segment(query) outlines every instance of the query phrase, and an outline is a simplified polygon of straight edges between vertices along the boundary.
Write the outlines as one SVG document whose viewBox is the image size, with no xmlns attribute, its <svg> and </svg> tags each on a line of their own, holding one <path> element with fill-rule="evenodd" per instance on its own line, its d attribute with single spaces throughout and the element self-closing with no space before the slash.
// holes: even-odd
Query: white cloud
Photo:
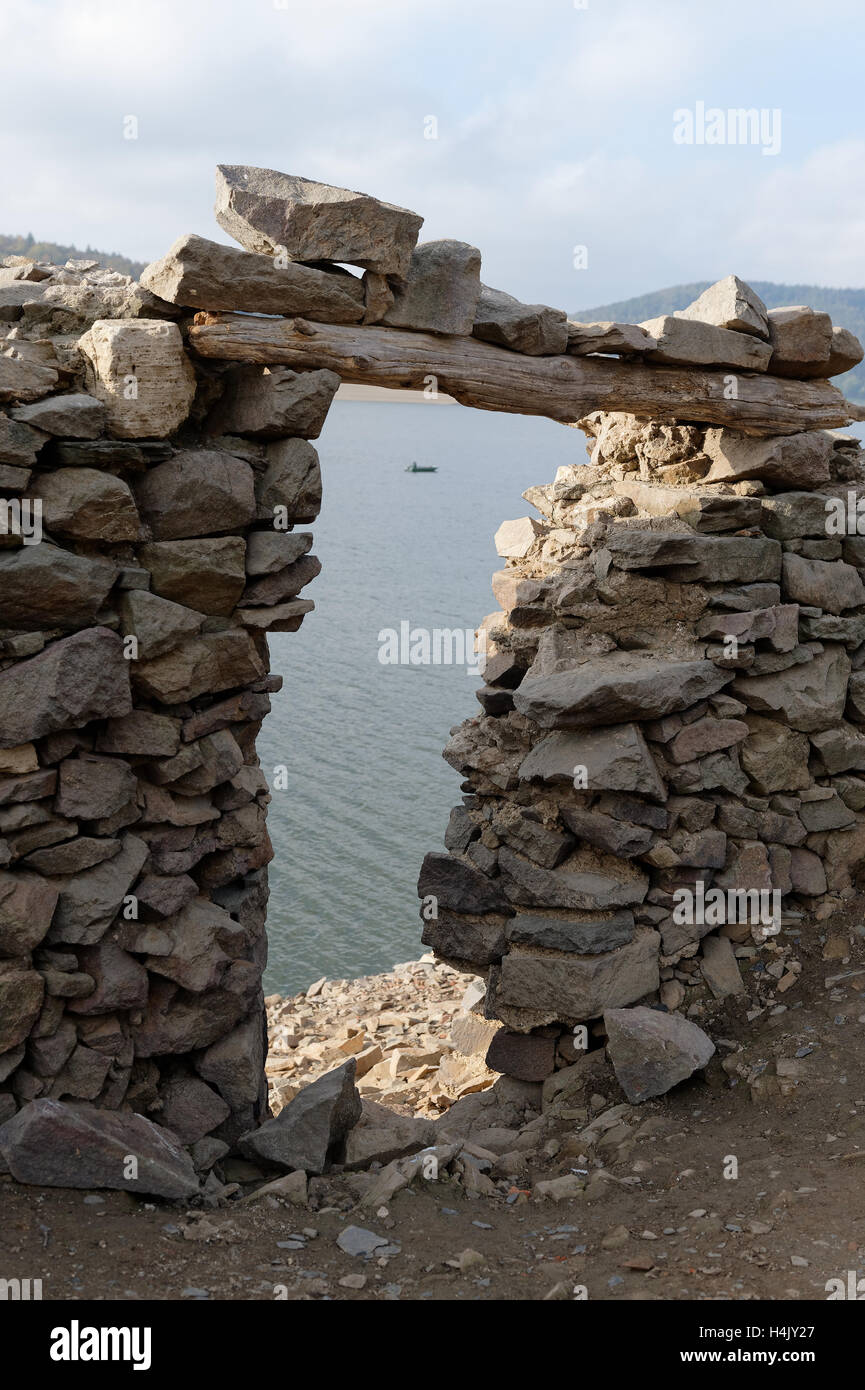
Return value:
<svg viewBox="0 0 865 1390">
<path fill-rule="evenodd" d="M 424 237 L 451 235 L 482 247 L 485 279 L 522 296 L 577 308 L 676 282 L 735 271 L 761 278 L 862 282 L 863 183 L 860 120 L 851 101 L 859 0 L 825 0 L 817 29 L 810 0 L 729 0 L 722 6 L 676 0 L 594 0 L 582 11 L 567 0 L 436 0 L 291 0 L 285 10 L 259 0 L 4 0 L 0 21 L 4 69 L 0 155 L 7 171 L 1 230 L 102 246 L 149 260 L 187 229 L 224 240 L 211 215 L 216 162 L 258 163 L 363 189 L 425 214 Z M 776 161 L 753 150 L 682 149 L 671 142 L 672 110 L 701 96 L 714 103 L 784 105 L 784 149 Z M 122 139 L 122 118 L 131 113 L 141 120 L 138 141 Z M 571 253 L 578 242 L 589 246 L 589 270 L 574 271 Z M 439 140 L 423 140 L 423 119 L 431 113 L 439 118 Z"/>
</svg>

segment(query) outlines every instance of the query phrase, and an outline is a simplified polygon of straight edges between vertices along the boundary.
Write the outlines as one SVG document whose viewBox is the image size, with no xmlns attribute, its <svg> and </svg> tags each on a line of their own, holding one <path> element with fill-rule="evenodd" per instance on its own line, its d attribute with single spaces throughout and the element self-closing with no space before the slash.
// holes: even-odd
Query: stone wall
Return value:
<svg viewBox="0 0 865 1390">
<path fill-rule="evenodd" d="M 638 1003 L 696 1018 L 744 988 L 740 967 L 763 958 L 769 1008 L 796 982 L 785 963 L 792 941 L 846 906 L 859 890 L 865 852 L 865 541 L 855 528 L 865 509 L 865 456 L 852 436 L 823 430 L 765 439 L 690 425 L 660 425 L 625 414 L 594 414 L 580 423 L 589 437 L 589 464 L 560 469 L 554 482 L 523 494 L 543 518 L 505 522 L 495 539 L 506 566 L 492 577 L 499 609 L 481 623 L 488 655 L 478 715 L 455 730 L 443 756 L 463 776 L 463 802 L 451 814 L 443 853 L 428 854 L 419 881 L 425 942 L 451 962 L 487 978 L 485 1012 L 524 1038 L 498 1034 L 491 1066 L 535 1076 L 538 1038 L 548 1039 L 542 1070 L 573 1061 L 572 1028 L 604 1035 L 604 1015 Z"/>
<path fill-rule="evenodd" d="M 267 631 L 296 631 L 312 603 L 297 596 L 321 568 L 309 551 L 322 491 L 315 439 L 339 381 L 332 373 L 202 367 L 185 350 L 180 309 L 96 264 L 43 267 L 17 258 L 0 271 L 0 303 L 8 332 L 0 367 L 0 480 L 5 498 L 0 569 L 0 1118 L 38 1098 L 137 1112 L 171 1129 L 205 1169 L 266 1115 L 265 1034 L 261 978 L 266 959 L 267 864 L 273 855 L 265 823 L 270 790 L 256 758 L 255 738 L 282 677 L 270 676 Z M 41 523 L 27 531 L 27 503 L 41 504 Z"/>
<path fill-rule="evenodd" d="M 217 174 L 217 218 L 242 251 L 187 234 L 136 282 L 86 261 L 59 268 L 8 257 L 0 279 L 0 723 L 0 1152 L 27 1181 L 75 1182 L 82 1150 L 97 1154 L 86 1180 L 136 1187 L 119 1172 L 122 1154 L 151 1154 L 150 1191 L 183 1196 L 234 1146 L 253 1154 L 268 1110 L 263 1064 L 269 793 L 254 741 L 281 677 L 270 675 L 266 632 L 295 631 L 313 604 L 298 596 L 319 571 L 307 530 L 322 501 L 316 439 L 342 376 L 411 385 L 443 371 L 493 382 L 489 406 L 576 421 L 567 392 L 657 400 L 659 420 L 598 413 L 581 422 L 594 440 L 591 461 L 526 494 L 544 519 L 506 523 L 497 540 L 508 565 L 493 580 L 502 611 L 484 621 L 489 657 L 479 716 L 457 731 L 445 755 L 467 780 L 447 834 L 448 855 L 429 855 L 421 876 L 425 941 L 461 968 L 488 975 L 487 1012 L 509 1025 L 492 1066 L 520 1072 L 508 1047 L 533 1031 L 546 1056 L 561 1031 L 642 999 L 680 1008 L 695 977 L 717 994 L 733 988 L 750 929 L 681 927 L 670 909 L 682 884 L 781 891 L 787 914 L 826 909 L 850 893 L 865 846 L 865 633 L 865 541 L 827 536 L 825 498 L 840 485 L 860 488 L 859 450 L 813 425 L 852 414 L 823 379 L 860 360 L 861 347 L 824 315 L 797 308 L 772 314 L 732 276 L 681 315 L 642 325 L 584 324 L 482 285 L 477 248 L 449 240 L 416 245 L 421 217 L 375 199 L 265 170 L 223 166 Z M 704 424 L 736 415 L 741 390 L 744 433 Z M 319 1135 L 322 1167 L 335 1131 Z M 334 1079 L 338 1113 L 348 1078 Z"/>
</svg>

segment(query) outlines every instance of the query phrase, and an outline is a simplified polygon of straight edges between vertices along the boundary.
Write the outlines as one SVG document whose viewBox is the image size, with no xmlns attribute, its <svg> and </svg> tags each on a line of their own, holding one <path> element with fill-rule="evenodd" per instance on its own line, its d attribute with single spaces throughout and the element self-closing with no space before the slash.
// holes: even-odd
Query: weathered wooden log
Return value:
<svg viewBox="0 0 865 1390">
<path fill-rule="evenodd" d="M 529 357 L 468 337 L 446 337 L 385 327 L 312 323 L 299 318 L 266 318 L 239 314 L 198 312 L 190 332 L 190 346 L 203 357 L 246 363 L 285 365 L 302 370 L 329 368 L 345 381 L 396 389 L 422 389 L 431 385 L 465 405 L 488 410 L 544 416 L 571 426 L 593 410 L 624 411 L 648 419 L 725 425 L 749 434 L 767 435 L 843 426 L 861 415 L 828 381 L 799 381 L 719 369 L 668 367 L 602 357 Z"/>
</svg>

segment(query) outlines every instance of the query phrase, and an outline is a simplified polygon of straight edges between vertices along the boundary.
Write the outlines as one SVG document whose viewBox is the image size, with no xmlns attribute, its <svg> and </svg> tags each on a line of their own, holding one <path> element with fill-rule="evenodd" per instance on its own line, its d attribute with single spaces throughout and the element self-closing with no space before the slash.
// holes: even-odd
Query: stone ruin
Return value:
<svg viewBox="0 0 865 1390">
<path fill-rule="evenodd" d="M 298 596 L 319 571 L 307 530 L 322 502 L 316 439 L 340 380 L 411 387 L 429 380 L 467 405 L 551 416 L 590 435 L 591 457 L 524 495 L 543 517 L 504 523 L 496 542 L 506 565 L 492 581 L 501 610 L 482 621 L 487 657 L 480 715 L 456 729 L 444 755 L 466 780 L 444 844 L 421 869 L 423 940 L 445 960 L 487 980 L 486 1016 L 503 1021 L 488 1061 L 497 1071 L 536 1080 L 574 1059 L 574 1028 L 610 1029 L 630 1004 L 690 1017 L 741 986 L 737 960 L 762 950 L 775 927 L 747 920 L 680 922 L 676 892 L 779 892 L 784 924 L 830 913 L 854 892 L 865 839 L 865 543 L 854 524 L 865 481 L 857 442 L 832 430 L 859 415 L 826 380 L 861 360 L 860 344 L 825 315 L 800 307 L 769 312 L 743 282 L 729 276 L 682 313 L 640 325 L 584 324 L 481 285 L 479 251 L 455 240 L 416 244 L 422 218 L 372 198 L 264 170 L 220 167 L 216 218 L 242 251 L 187 234 L 135 282 L 90 260 L 53 267 L 13 256 L 0 267 L 0 491 L 0 1154 L 15 1147 L 14 1176 L 73 1184 L 77 1152 L 174 1154 L 173 1174 L 148 1189 L 184 1196 L 229 1152 L 272 1156 L 264 1075 L 268 784 L 254 742 L 281 678 L 270 674 L 267 632 L 295 632 L 314 603 Z M 841 499 L 854 525 L 831 531 L 832 499 Z M 358 1117 L 341 1079 L 336 1092 L 347 1125 Z"/>
</svg>

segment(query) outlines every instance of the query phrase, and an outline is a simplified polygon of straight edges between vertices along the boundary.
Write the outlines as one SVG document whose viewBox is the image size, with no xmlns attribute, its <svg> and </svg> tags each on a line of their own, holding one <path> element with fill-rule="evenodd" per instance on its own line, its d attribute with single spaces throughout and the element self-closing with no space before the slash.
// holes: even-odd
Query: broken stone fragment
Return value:
<svg viewBox="0 0 865 1390">
<path fill-rule="evenodd" d="M 101 609 L 117 575 L 116 567 L 107 559 L 85 557 L 43 541 L 33 545 L 24 545 L 13 551 L 0 553 L 0 622 L 3 626 L 30 630 L 80 627 L 93 621 Z"/>
<path fill-rule="evenodd" d="M 160 1089 L 158 1115 L 160 1122 L 174 1134 L 184 1146 L 193 1144 L 218 1127 L 231 1113 L 229 1105 L 209 1086 L 195 1077 L 180 1074 L 169 1079 Z"/>
<path fill-rule="evenodd" d="M 845 610 L 865 604 L 865 590 L 858 569 L 839 560 L 827 561 L 806 558 L 791 552 L 785 552 L 782 564 L 782 587 L 785 596 L 795 602 L 820 608 L 831 614 L 839 614 Z"/>
<path fill-rule="evenodd" d="M 208 431 L 213 434 L 238 434 L 257 439 L 271 440 L 288 435 L 312 440 L 318 437 L 340 381 L 338 374 L 328 370 L 296 372 L 286 367 L 240 367 L 228 374 L 225 392 L 208 419 Z"/>
<path fill-rule="evenodd" d="M 110 817 L 123 808 L 136 794 L 137 780 L 131 768 L 119 759 L 88 754 L 79 757 L 67 758 L 60 764 L 58 788 L 53 807 L 58 814 L 71 818 L 90 821 Z"/>
<path fill-rule="evenodd" d="M 769 337 L 768 312 L 764 303 L 751 287 L 734 275 L 730 275 L 710 286 L 683 310 L 677 312 L 674 317 L 708 323 L 720 328 L 751 334 L 765 340 Z"/>
<path fill-rule="evenodd" d="M 0 403 L 11 402 L 15 404 L 39 400 L 56 389 L 59 380 L 57 370 L 26 359 L 17 352 L 13 355 L 0 352 Z"/>
<path fill-rule="evenodd" d="M 260 988 L 261 969 L 252 962 L 237 960 L 228 967 L 219 988 L 196 994 L 183 991 L 173 981 L 152 977 L 148 1001 L 142 1020 L 131 1028 L 137 1056 L 141 1058 L 187 1052 L 206 1047 L 228 1034 L 252 1006 Z"/>
<path fill-rule="evenodd" d="M 195 750 L 195 763 L 191 770 L 181 774 L 174 785 L 178 792 L 200 793 L 209 792 L 221 784 L 231 780 L 244 766 L 244 756 L 236 740 L 230 731 L 226 729 L 206 735 L 196 743 L 187 745 L 183 752 Z"/>
<path fill-rule="evenodd" d="M 91 992 L 67 1003 L 67 1010 L 75 1015 L 88 1016 L 105 1015 L 117 1010 L 138 1009 L 146 1004 L 148 993 L 148 975 L 143 966 L 111 939 L 107 938 L 95 944 L 84 947 L 77 952 L 79 969 L 91 977 L 93 984 Z"/>
<path fill-rule="evenodd" d="M 229 914 L 215 904 L 204 899 L 195 899 L 183 908 L 175 918 L 167 919 L 149 930 L 148 941 L 135 949 L 152 950 L 143 960 L 147 970 L 172 980 L 186 990 L 196 993 L 216 988 L 221 982 L 230 962 L 242 954 L 246 941 L 244 930 Z M 154 951 L 152 939 L 159 932 L 159 952 Z"/>
<path fill-rule="evenodd" d="M 564 822 L 577 838 L 596 847 L 624 858 L 630 858 L 643 853 L 651 846 L 654 836 L 649 828 L 630 825 L 596 810 L 575 806 L 562 806 L 561 815 Z"/>
<path fill-rule="evenodd" d="M 692 486 L 668 487 L 627 478 L 613 484 L 615 495 L 630 498 L 641 512 L 653 516 L 669 517 L 676 514 L 696 531 L 703 533 L 734 531 L 760 525 L 762 516 L 762 502 L 766 499 L 743 497 Z"/>
<path fill-rule="evenodd" d="M 19 1046 L 28 1036 L 40 1015 L 45 994 L 45 983 L 42 975 L 31 968 L 29 954 L 18 958 L 0 959 L 0 1056 Z"/>
<path fill-rule="evenodd" d="M 527 1082 L 542 1082 L 555 1070 L 556 1038 L 535 1034 L 521 1034 L 501 1027 L 495 1034 L 486 1053 L 485 1062 L 490 1069 Z"/>
<path fill-rule="evenodd" d="M 141 709 L 132 711 L 122 717 L 109 718 L 97 738 L 96 749 L 101 752 L 159 757 L 170 757 L 177 753 L 180 745 L 180 720 Z"/>
<path fill-rule="evenodd" d="M 124 659 L 121 641 L 114 633 L 104 627 L 93 627 L 55 642 L 38 655 L 0 672 L 0 747 L 14 746 L 59 730 L 81 726 L 93 720 L 124 716 L 130 712 L 132 704 L 129 681 L 129 663 Z"/>
<path fill-rule="evenodd" d="M 49 532 L 79 540 L 101 540 L 113 543 L 138 540 L 141 532 L 140 520 L 131 491 L 124 481 L 107 472 L 82 468 L 67 468 L 40 474 L 31 493 L 42 498 L 44 523 Z"/>
<path fill-rule="evenodd" d="M 809 733 L 831 728 L 843 717 L 851 662 L 841 646 L 831 644 L 809 662 L 777 673 L 757 676 L 737 675 L 731 686 L 732 693 L 744 701 L 753 712 L 779 719 L 791 729 Z"/>
<path fill-rule="evenodd" d="M 761 498 L 762 516 L 759 525 L 766 534 L 783 541 L 796 538 L 825 536 L 828 513 L 825 494 L 803 491 L 780 492 Z"/>
<path fill-rule="evenodd" d="M 138 644 L 137 659 L 148 660 L 164 654 L 176 646 L 185 638 L 199 632 L 205 620 L 203 614 L 143 589 L 134 589 L 122 594 L 119 604 L 123 635 L 136 637 Z"/>
<path fill-rule="evenodd" d="M 479 870 L 461 860 L 447 854 L 430 853 L 425 856 L 418 880 L 418 895 L 422 898 L 432 894 L 440 907 L 459 913 L 474 914 L 511 912 L 508 903 L 499 886 Z"/>
<path fill-rule="evenodd" d="M 157 595 L 201 614 L 225 616 L 231 613 L 241 597 L 245 583 L 245 541 L 239 537 L 203 538 L 151 542 L 139 548 L 139 558 L 151 573 L 152 589 Z"/>
<path fill-rule="evenodd" d="M 58 888 L 35 874 L 18 871 L 13 873 L 0 872 L 0 957 L 25 957 L 41 943 L 48 931 L 57 902 Z"/>
<path fill-rule="evenodd" d="M 528 355 L 558 355 L 566 352 L 568 345 L 568 321 L 565 312 L 538 304 L 524 304 L 505 292 L 482 285 L 472 331 L 474 336 L 497 345 Z"/>
<path fill-rule="evenodd" d="M 242 1136 L 239 1141 L 241 1152 L 254 1161 L 264 1161 L 286 1169 L 318 1174 L 323 1172 L 362 1115 L 362 1103 L 355 1084 L 356 1061 L 351 1057 L 347 1062 L 304 1088 L 276 1117 L 265 1122 L 261 1127 Z"/>
<path fill-rule="evenodd" d="M 700 964 L 701 972 L 715 999 L 721 999 L 746 992 L 731 940 L 725 937 L 709 935 L 703 939 Z"/>
<path fill-rule="evenodd" d="M 553 912 L 542 915 L 530 912 L 520 912 L 507 923 L 506 938 L 509 945 L 524 945 L 580 955 L 592 955 L 608 952 L 633 940 L 635 924 L 634 913 L 629 908 L 605 914 Z"/>
<path fill-rule="evenodd" d="M 694 582 L 704 579 L 715 582 L 756 582 L 778 580 L 780 571 L 781 549 L 776 541 L 754 537 L 696 535 L 690 531 L 672 532 L 617 527 L 605 537 L 605 546 L 617 567 L 625 570 L 659 568 L 666 569 L 668 577 Z"/>
<path fill-rule="evenodd" d="M 228 629 L 222 632 L 208 633 L 189 639 L 163 656 L 139 664 L 134 674 L 135 686 L 142 694 L 166 704 L 179 704 L 206 693 L 230 689 L 255 681 L 264 674 L 264 666 L 248 634 L 240 629 Z"/>
<path fill-rule="evenodd" d="M 584 323 L 567 320 L 567 352 L 572 355 L 587 355 L 591 353 L 612 354 L 624 356 L 639 354 L 657 346 L 657 342 L 643 327 L 607 321 Z"/>
<path fill-rule="evenodd" d="M 662 1094 L 707 1065 L 715 1051 L 714 1044 L 698 1026 L 678 1013 L 667 1013 L 643 1007 L 607 1009 L 604 1014 L 604 1024 L 608 1036 L 607 1051 L 618 1080 L 629 1102 L 637 1103 Z"/>
<path fill-rule="evenodd" d="M 51 876 L 64 876 L 80 872 L 114 856 L 121 849 L 121 842 L 116 839 L 79 835 L 75 839 L 50 847 L 37 850 L 24 857 L 23 864 L 41 874 Z"/>
<path fill-rule="evenodd" d="M 311 320 L 335 323 L 357 323 L 364 315 L 364 293 L 362 281 L 344 271 L 328 271 L 293 262 L 280 263 L 271 255 L 252 254 L 213 242 L 194 234 L 186 234 L 173 244 L 166 256 L 145 267 L 139 283 L 170 303 L 203 310 L 289 315 L 298 315 Z"/>
<path fill-rule="evenodd" d="M 59 899 L 47 939 L 52 943 L 90 945 L 99 941 L 122 907 L 124 899 L 137 879 L 148 858 L 148 845 L 132 834 L 124 836 L 121 851 L 111 859 L 81 873 L 53 880 L 59 891 Z"/>
<path fill-rule="evenodd" d="M 504 558 L 521 559 L 527 555 L 539 537 L 545 536 L 550 527 L 532 518 L 525 517 L 515 520 L 503 522 L 496 533 L 494 542 L 497 554 Z"/>
<path fill-rule="evenodd" d="M 795 603 L 748 610 L 741 612 L 712 613 L 699 620 L 696 630 L 698 636 L 722 642 L 731 637 L 743 644 L 766 640 L 775 652 L 793 652 L 797 646 L 799 630 L 799 607 Z"/>
<path fill-rule="evenodd" d="M 772 355 L 772 347 L 747 333 L 743 333 L 682 317 L 661 316 L 644 322 L 640 325 L 657 341 L 657 347 L 646 352 L 647 361 L 671 365 L 725 367 L 746 371 L 766 372 Z"/>
<path fill-rule="evenodd" d="M 558 732 L 541 739 L 519 766 L 519 780 L 541 779 L 546 782 L 564 781 L 574 785 L 585 778 L 586 789 L 640 793 L 658 801 L 666 800 L 667 792 L 638 724 L 628 723 L 603 728 L 570 733 Z"/>
<path fill-rule="evenodd" d="M 856 366 L 865 357 L 865 350 L 857 337 L 851 331 L 839 326 L 834 326 L 832 331 L 831 350 L 829 360 L 825 370 L 825 375 L 830 378 L 844 373 Z"/>
<path fill-rule="evenodd" d="M 705 479 L 709 482 L 736 482 L 757 478 L 777 488 L 812 489 L 830 480 L 834 446 L 830 434 L 820 430 L 788 435 L 757 439 L 727 428 L 717 429 L 712 428 L 706 431 L 703 450 L 713 463 Z"/>
<path fill-rule="evenodd" d="M 742 767 L 748 775 L 757 794 L 763 796 L 782 791 L 795 791 L 809 786 L 811 781 L 808 769 L 809 745 L 807 737 L 788 728 L 776 721 L 749 713 L 745 718 L 750 732 L 741 749 Z"/>
<path fill-rule="evenodd" d="M 95 1189 L 110 1188 L 175 1200 L 188 1199 L 198 1193 L 199 1185 L 191 1159 L 183 1152 L 172 1133 L 140 1115 L 69 1104 L 45 1098 L 32 1101 L 0 1127 L 0 1151 L 16 1181 L 42 1186 Z M 136 1177 L 129 1177 L 128 1155 L 136 1156 Z"/>
<path fill-rule="evenodd" d="M 642 903 L 648 889 L 648 880 L 631 866 L 618 865 L 613 855 L 588 864 L 579 852 L 554 869 L 547 869 L 528 860 L 504 846 L 499 853 L 500 880 L 507 898 L 514 905 L 542 908 L 546 907 L 586 911 L 603 911 Z"/>
<path fill-rule="evenodd" d="M 247 573 L 252 576 L 273 574 L 283 570 L 308 553 L 313 540 L 312 532 L 281 532 L 273 530 L 253 531 L 247 539 L 246 565 Z"/>
<path fill-rule="evenodd" d="M 606 1010 L 623 1007 L 658 989 L 660 937 L 656 931 L 640 929 L 630 942 L 610 952 L 585 957 L 568 954 L 537 953 L 528 948 L 514 948 L 503 958 L 500 979 L 491 1000 L 496 1012 L 503 1006 L 528 1010 L 548 1022 L 559 1021 L 573 1025 L 602 1015 Z"/>
<path fill-rule="evenodd" d="M 321 563 L 316 556 L 303 556 L 298 561 L 247 586 L 240 607 L 263 605 L 273 608 L 276 604 L 286 608 L 286 600 L 294 599 L 321 571 Z M 312 610 L 310 607 L 294 609 L 294 615 Z M 241 620 L 247 621 L 247 615 L 240 613 Z M 290 611 L 284 611 L 283 617 L 290 616 Z"/>
<path fill-rule="evenodd" d="M 297 631 L 304 617 L 316 607 L 312 600 L 294 600 L 267 607 L 256 607 L 242 608 L 238 615 L 244 626 L 252 631 L 293 632 Z"/>
<path fill-rule="evenodd" d="M 361 1119 L 346 1135 L 344 1161 L 347 1168 L 367 1168 L 373 1163 L 385 1164 L 433 1145 L 437 1136 L 433 1122 L 428 1119 L 400 1114 L 369 1099 L 363 1099 Z"/>
<path fill-rule="evenodd" d="M 219 225 L 247 250 L 271 255 L 280 251 L 293 261 L 330 261 L 357 265 L 380 274 L 406 279 L 423 217 L 365 194 L 266 169 L 247 166 L 218 165 L 217 169 L 215 214 Z"/>
<path fill-rule="evenodd" d="M 265 453 L 267 464 L 264 474 L 257 480 L 258 520 L 280 524 L 283 517 L 291 524 L 312 522 L 318 516 L 322 501 L 322 482 L 318 455 L 314 447 L 304 439 L 290 438 L 267 444 Z"/>
<path fill-rule="evenodd" d="M 476 248 L 458 241 L 447 239 L 419 244 L 412 253 L 406 283 L 395 288 L 393 302 L 384 315 L 382 322 L 393 327 L 455 335 L 471 335 L 480 291 L 481 252 Z"/>
<path fill-rule="evenodd" d="M 39 761 L 34 744 L 27 743 L 15 747 L 0 749 L 0 776 L 21 776 L 39 770 Z"/>
<path fill-rule="evenodd" d="M 485 966 L 499 961 L 506 949 L 505 927 L 507 918 L 503 913 L 512 909 L 507 908 L 497 913 L 456 913 L 442 906 L 437 909 L 437 918 L 426 918 L 422 907 L 420 915 L 424 922 L 421 941 L 446 959 L 469 962 L 477 966 Z"/>
<path fill-rule="evenodd" d="M 48 398 L 19 407 L 12 412 L 13 418 L 22 423 L 43 431 L 47 434 L 71 438 L 97 438 L 102 432 L 107 413 L 104 405 L 94 397 L 84 393 L 71 393 Z"/>
<path fill-rule="evenodd" d="M 88 384 L 91 392 L 106 408 L 109 433 L 121 439 L 162 438 L 172 435 L 187 418 L 195 392 L 195 372 L 185 352 L 180 332 L 176 324 L 158 320 L 101 320 L 96 321 L 80 340 L 78 345 L 88 364 Z"/>
<path fill-rule="evenodd" d="M 253 471 L 249 464 L 229 453 L 215 450 L 196 449 L 179 452 L 171 459 L 149 470 L 136 486 L 136 497 L 141 511 L 151 529 L 154 540 L 171 540 L 213 535 L 242 530 L 254 520 L 256 509 Z"/>
<path fill-rule="evenodd" d="M 833 343 L 832 321 L 828 314 L 815 311 L 806 306 L 790 306 L 770 310 L 768 316 L 772 353 L 769 370 L 775 376 L 799 378 L 827 376 Z"/>
</svg>

